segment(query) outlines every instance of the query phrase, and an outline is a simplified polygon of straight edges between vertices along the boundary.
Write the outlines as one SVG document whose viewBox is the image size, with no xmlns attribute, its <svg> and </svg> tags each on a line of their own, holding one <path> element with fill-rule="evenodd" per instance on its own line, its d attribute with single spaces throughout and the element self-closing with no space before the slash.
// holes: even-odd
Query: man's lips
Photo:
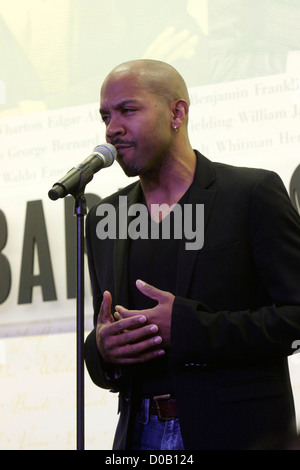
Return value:
<svg viewBox="0 0 300 470">
<path fill-rule="evenodd" d="M 128 148 L 132 147 L 132 144 L 128 143 L 117 143 L 113 144 L 117 150 L 125 149 Z"/>
<path fill-rule="evenodd" d="M 117 151 L 118 155 L 119 158 L 123 159 L 127 153 L 127 150 L 132 148 L 133 146 L 133 144 L 128 142 L 117 142 L 113 144 L 115 147 Z"/>
</svg>

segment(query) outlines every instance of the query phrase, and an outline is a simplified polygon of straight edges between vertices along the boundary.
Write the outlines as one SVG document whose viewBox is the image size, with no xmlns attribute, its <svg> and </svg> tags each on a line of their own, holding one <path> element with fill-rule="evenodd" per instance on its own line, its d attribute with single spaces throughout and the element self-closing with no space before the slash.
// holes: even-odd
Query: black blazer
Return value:
<svg viewBox="0 0 300 470">
<path fill-rule="evenodd" d="M 178 255 L 178 277 L 172 316 L 170 358 L 183 442 L 187 450 L 206 449 L 240 449 L 257 448 L 273 442 L 295 432 L 295 412 L 287 362 L 287 356 L 295 352 L 292 342 L 300 338 L 300 220 L 278 175 L 268 170 L 243 168 L 212 162 L 196 151 L 197 161 L 195 177 L 189 193 L 189 203 L 204 204 L 205 222 L 204 245 L 200 250 L 185 250 L 186 240 L 182 240 Z M 87 215 L 86 234 L 90 274 L 92 282 L 95 322 L 98 314 L 104 289 L 112 293 L 114 305 L 127 305 L 127 270 L 128 240 L 98 240 L 96 233 L 98 219 L 95 206 Z M 131 420 L 135 402 L 132 393 L 130 368 L 116 380 L 108 380 L 102 368 L 93 330 L 85 342 L 85 361 L 91 378 L 98 386 L 120 392 L 119 399 L 120 416 L 113 449 L 126 449 L 129 441 Z M 128 206 L 138 201 L 141 189 L 138 181 L 100 202 L 113 204 L 118 215 L 119 195 L 128 195 Z"/>
</svg>

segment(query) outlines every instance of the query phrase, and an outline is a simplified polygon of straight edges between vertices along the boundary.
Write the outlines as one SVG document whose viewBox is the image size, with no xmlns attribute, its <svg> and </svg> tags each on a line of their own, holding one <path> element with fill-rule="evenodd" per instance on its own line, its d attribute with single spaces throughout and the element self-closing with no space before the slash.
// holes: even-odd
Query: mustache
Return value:
<svg viewBox="0 0 300 470">
<path fill-rule="evenodd" d="M 118 138 L 114 139 L 112 139 L 110 143 L 115 146 L 116 145 L 126 145 L 131 146 L 135 145 L 133 141 L 129 141 Z"/>
</svg>

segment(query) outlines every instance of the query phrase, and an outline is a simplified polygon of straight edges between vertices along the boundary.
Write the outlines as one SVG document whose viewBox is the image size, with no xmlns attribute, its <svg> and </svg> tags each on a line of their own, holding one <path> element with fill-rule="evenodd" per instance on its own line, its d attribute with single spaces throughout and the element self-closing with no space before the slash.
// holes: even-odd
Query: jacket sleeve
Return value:
<svg viewBox="0 0 300 470">
<path fill-rule="evenodd" d="M 252 191 L 249 226 L 251 231 L 252 254 L 260 281 L 271 300 L 268 305 L 261 305 L 257 308 L 235 311 L 225 308 L 221 311 L 214 311 L 199 301 L 176 297 L 173 308 L 171 332 L 171 366 L 176 367 L 195 363 L 200 365 L 243 362 L 287 356 L 294 352 L 292 345 L 294 341 L 300 339 L 300 218 L 292 204 L 281 180 L 276 173 L 268 172 L 257 183 Z"/>
</svg>

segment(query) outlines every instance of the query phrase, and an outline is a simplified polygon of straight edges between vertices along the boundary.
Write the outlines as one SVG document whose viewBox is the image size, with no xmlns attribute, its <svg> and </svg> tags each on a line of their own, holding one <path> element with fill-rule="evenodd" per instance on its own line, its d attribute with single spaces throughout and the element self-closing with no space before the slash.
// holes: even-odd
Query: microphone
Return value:
<svg viewBox="0 0 300 470">
<path fill-rule="evenodd" d="M 102 168 L 108 167 L 112 165 L 117 155 L 117 151 L 115 147 L 108 143 L 96 146 L 93 151 L 93 153 L 82 162 L 70 170 L 66 175 L 53 185 L 48 194 L 49 198 L 52 200 L 56 200 L 59 198 L 63 198 L 69 194 L 77 193 L 80 189 L 84 189 L 85 185 L 93 179 L 94 174 Z"/>
</svg>

